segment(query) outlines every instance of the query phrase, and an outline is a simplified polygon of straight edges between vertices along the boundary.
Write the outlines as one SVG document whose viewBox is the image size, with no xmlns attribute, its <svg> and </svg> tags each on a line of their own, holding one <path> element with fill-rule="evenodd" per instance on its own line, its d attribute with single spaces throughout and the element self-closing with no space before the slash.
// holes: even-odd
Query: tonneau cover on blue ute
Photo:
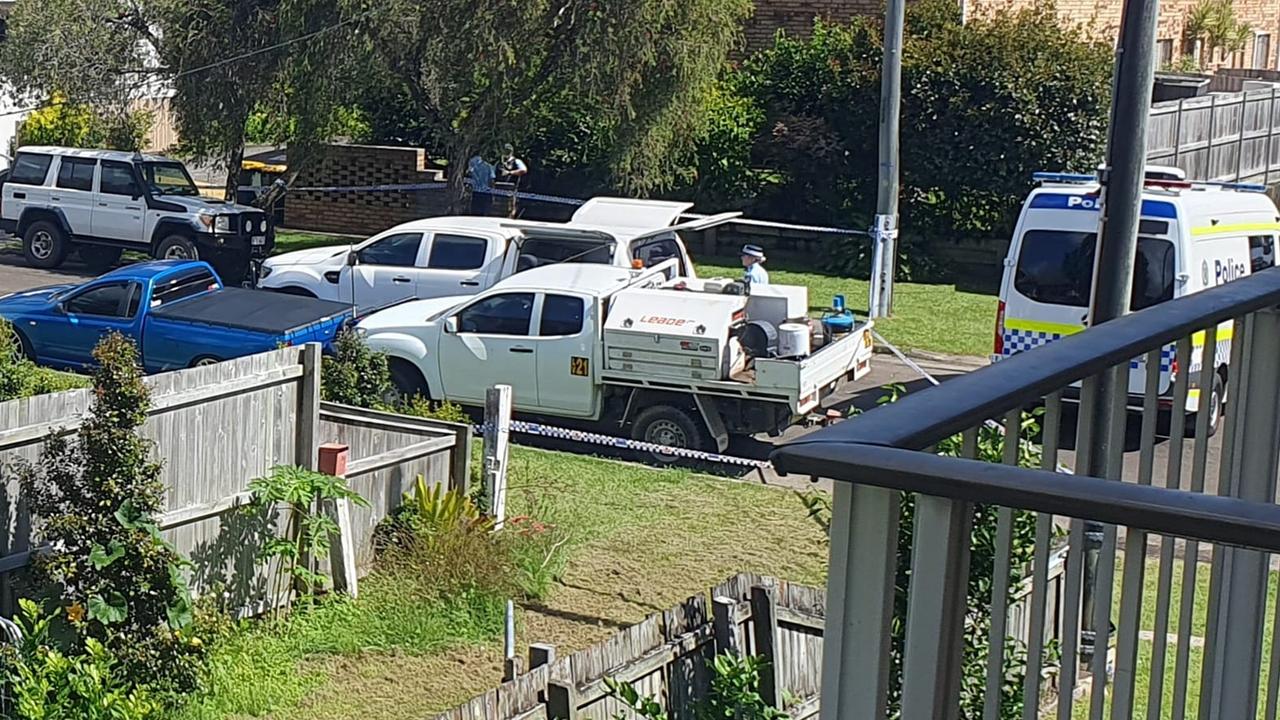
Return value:
<svg viewBox="0 0 1280 720">
<path fill-rule="evenodd" d="M 313 324 L 351 312 L 348 304 L 292 295 L 251 290 L 240 288 L 224 288 L 217 291 L 200 295 L 153 309 L 150 314 L 154 317 L 200 322 L 208 324 L 279 335 L 285 335 Z"/>
</svg>

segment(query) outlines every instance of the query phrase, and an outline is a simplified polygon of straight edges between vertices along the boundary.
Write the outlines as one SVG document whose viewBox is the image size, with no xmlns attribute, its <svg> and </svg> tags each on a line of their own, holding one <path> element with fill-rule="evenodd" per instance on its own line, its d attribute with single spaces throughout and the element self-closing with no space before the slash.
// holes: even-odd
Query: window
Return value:
<svg viewBox="0 0 1280 720">
<path fill-rule="evenodd" d="M 488 241 L 481 238 L 442 234 L 436 234 L 433 239 L 428 265 L 428 268 L 448 270 L 474 270 L 483 266 L 488 248 Z"/>
<path fill-rule="evenodd" d="M 52 156 L 42 155 L 19 153 L 15 160 L 8 182 L 29 185 L 43 185 L 52 161 Z"/>
<path fill-rule="evenodd" d="M 1031 230 L 1024 234 L 1015 275 L 1015 290 L 1035 302 L 1088 308 L 1090 302 L 1096 237 L 1095 233 L 1048 230 Z M 1130 309 L 1138 310 L 1172 299 L 1174 286 L 1174 247 L 1169 241 L 1140 236 L 1135 266 Z"/>
<path fill-rule="evenodd" d="M 151 189 L 154 194 L 161 195 L 196 196 L 200 193 L 182 163 L 173 162 L 148 162 L 143 167 L 144 181 Z"/>
<path fill-rule="evenodd" d="M 97 163 L 95 159 L 73 158 L 64 157 L 61 162 L 56 185 L 60 188 L 72 190 L 88 191 L 92 190 L 94 173 Z"/>
<path fill-rule="evenodd" d="M 360 250 L 358 254 L 358 259 L 361 264 L 393 266 L 402 267 L 411 267 L 416 264 L 419 248 L 423 237 L 421 233 L 402 233 L 387 236 L 376 241 Z"/>
<path fill-rule="evenodd" d="M 659 239 L 650 240 L 632 248 L 632 258 L 643 262 L 643 267 L 648 268 L 666 260 L 680 257 L 680 245 L 674 237 L 668 237 Z"/>
<path fill-rule="evenodd" d="M 216 288 L 218 284 L 215 278 L 208 270 L 196 269 L 180 273 L 166 280 L 156 283 L 153 292 L 151 306 L 155 308 L 205 292 Z"/>
<path fill-rule="evenodd" d="M 7 37 L 7 23 L 6 18 L 0 17 L 0 42 L 4 42 Z"/>
<path fill-rule="evenodd" d="M 579 334 L 583 330 L 585 305 L 581 298 L 563 295 L 547 294 L 544 298 L 541 314 L 539 336 L 571 336 Z"/>
<path fill-rule="evenodd" d="M 459 315 L 459 331 L 466 333 L 519 336 L 528 336 L 534 295 L 530 293 L 509 293 L 489 297 L 466 308 Z"/>
<path fill-rule="evenodd" d="M 615 242 L 606 240 L 580 240 L 545 238 L 532 238 L 522 241 L 517 268 L 521 271 L 540 266 L 563 262 L 598 264 L 612 264 L 614 252 Z"/>
<path fill-rule="evenodd" d="M 1264 69 L 1270 67 L 1269 61 L 1270 55 L 1270 38 L 1269 34 L 1261 33 L 1254 36 L 1254 44 L 1253 63 L 1251 67 L 1257 69 Z"/>
<path fill-rule="evenodd" d="M 1157 40 L 1157 54 L 1158 68 L 1166 68 L 1173 64 L 1174 41 L 1170 39 Z"/>
<path fill-rule="evenodd" d="M 1275 240 L 1273 236 L 1253 236 L 1249 238 L 1251 258 L 1251 272 L 1257 272 L 1275 266 Z"/>
<path fill-rule="evenodd" d="M 68 314 L 87 315 L 125 319 L 132 318 L 137 311 L 139 300 L 138 285 L 134 283 L 122 282 L 98 286 L 85 291 L 67 300 L 63 306 Z"/>
<path fill-rule="evenodd" d="M 101 193 L 105 194 L 126 196 L 133 198 L 140 197 L 141 193 L 135 179 L 132 166 L 128 163 L 113 161 L 102 161 L 99 187 Z"/>
</svg>

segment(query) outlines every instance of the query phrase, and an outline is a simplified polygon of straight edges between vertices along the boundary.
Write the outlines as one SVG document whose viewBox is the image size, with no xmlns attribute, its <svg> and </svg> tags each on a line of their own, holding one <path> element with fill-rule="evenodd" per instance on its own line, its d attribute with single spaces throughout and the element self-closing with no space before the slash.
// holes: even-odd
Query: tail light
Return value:
<svg viewBox="0 0 1280 720">
<path fill-rule="evenodd" d="M 1006 304 L 1004 301 L 999 301 L 994 333 L 994 355 L 1001 356 L 1004 354 L 1004 343 L 1003 334 Z"/>
</svg>

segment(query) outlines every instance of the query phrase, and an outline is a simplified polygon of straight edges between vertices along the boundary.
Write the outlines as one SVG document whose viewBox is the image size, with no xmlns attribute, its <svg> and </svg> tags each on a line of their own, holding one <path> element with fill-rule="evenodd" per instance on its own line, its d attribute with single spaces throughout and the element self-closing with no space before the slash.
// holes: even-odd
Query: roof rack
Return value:
<svg viewBox="0 0 1280 720">
<path fill-rule="evenodd" d="M 1162 177 L 1154 177 L 1149 174 L 1145 180 L 1144 185 L 1150 187 L 1157 187 L 1165 189 L 1170 189 L 1200 187 L 1210 187 L 1243 192 L 1263 193 L 1267 192 L 1267 187 L 1263 184 L 1217 181 L 1185 180 L 1175 180 Z M 1095 184 L 1099 182 L 1097 175 L 1091 174 L 1036 172 L 1031 176 L 1035 182 L 1043 184 Z"/>
</svg>

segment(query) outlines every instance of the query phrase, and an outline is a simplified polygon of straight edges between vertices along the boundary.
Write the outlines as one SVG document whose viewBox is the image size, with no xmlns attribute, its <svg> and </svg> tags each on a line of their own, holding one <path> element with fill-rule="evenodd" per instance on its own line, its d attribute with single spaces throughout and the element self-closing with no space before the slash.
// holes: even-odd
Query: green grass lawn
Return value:
<svg viewBox="0 0 1280 720">
<path fill-rule="evenodd" d="M 997 300 L 994 296 L 959 291 L 952 285 L 897 283 L 894 317 L 877 322 L 879 332 L 890 342 L 902 349 L 985 357 L 991 352 Z M 771 281 L 782 284 L 804 285 L 809 288 L 810 303 L 816 313 L 830 306 L 834 295 L 844 295 L 848 307 L 860 315 L 866 315 L 869 284 L 866 280 L 843 278 L 815 272 L 798 272 L 781 269 L 770 269 Z M 339 244 L 345 241 L 345 237 L 292 231 L 282 231 L 277 234 L 277 252 L 287 252 L 314 247 Z M 699 275 L 705 277 L 722 276 L 736 278 L 741 276 L 743 270 L 720 259 L 696 265 Z"/>
<path fill-rule="evenodd" d="M 550 642 L 563 654 L 575 652 L 740 572 L 756 572 L 821 586 L 825 579 L 826 547 L 824 535 L 791 492 L 768 487 L 569 454 L 512 447 L 508 516 L 529 515 L 570 531 L 566 570 L 545 601 L 519 608 L 519 653 L 531 642 Z M 496 686 L 502 680 L 501 617 L 466 602 L 443 606 L 437 601 L 424 601 L 375 575 L 362 583 L 359 600 L 322 607 L 279 623 L 256 623 L 215 648 L 210 691 L 178 720 L 240 720 L 251 717 L 321 720 L 407 720 L 431 716 Z"/>
</svg>

